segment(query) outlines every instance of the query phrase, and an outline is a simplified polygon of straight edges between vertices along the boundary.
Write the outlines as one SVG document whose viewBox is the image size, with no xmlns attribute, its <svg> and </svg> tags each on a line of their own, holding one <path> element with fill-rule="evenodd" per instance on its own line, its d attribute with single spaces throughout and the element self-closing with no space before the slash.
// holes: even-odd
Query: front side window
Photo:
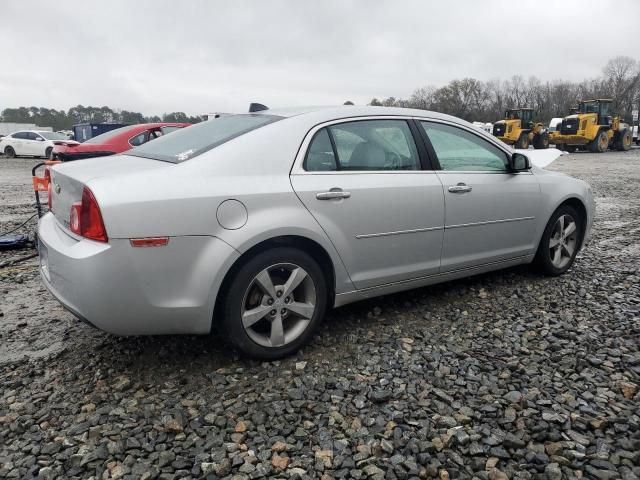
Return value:
<svg viewBox="0 0 640 480">
<path fill-rule="evenodd" d="M 429 139 L 437 156 L 441 169 L 445 171 L 484 171 L 507 172 L 507 156 L 505 152 L 478 136 L 461 128 L 443 124 L 422 121 L 421 125 Z"/>
<path fill-rule="evenodd" d="M 409 127 L 405 120 L 362 120 L 332 125 L 321 130 L 316 134 L 309 148 L 304 166 L 307 171 L 329 170 L 354 171 L 418 170 L 420 166 L 418 152 Z"/>
<path fill-rule="evenodd" d="M 27 139 L 30 140 L 38 140 L 38 138 L 42 138 L 40 136 L 33 132 L 27 132 Z"/>
</svg>

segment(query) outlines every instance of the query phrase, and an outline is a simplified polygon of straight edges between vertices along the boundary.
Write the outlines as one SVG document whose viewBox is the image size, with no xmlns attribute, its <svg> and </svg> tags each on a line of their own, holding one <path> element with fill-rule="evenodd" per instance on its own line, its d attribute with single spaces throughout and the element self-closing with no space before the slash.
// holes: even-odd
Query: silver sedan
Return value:
<svg viewBox="0 0 640 480">
<path fill-rule="evenodd" d="M 51 171 L 50 212 L 41 219 L 38 231 L 43 284 L 75 315 L 100 329 L 120 335 L 157 334 L 206 334 L 214 329 L 245 354 L 267 359 L 285 356 L 307 343 L 328 309 L 364 299 L 520 264 L 534 263 L 545 275 L 560 275 L 570 268 L 588 236 L 595 215 L 592 191 L 585 182 L 531 165 L 538 152 L 516 152 L 463 120 L 432 112 L 394 108 L 348 106 L 324 109 L 266 110 L 245 114 L 225 115 L 166 136 L 115 157 L 72 162 L 56 166 Z"/>
</svg>

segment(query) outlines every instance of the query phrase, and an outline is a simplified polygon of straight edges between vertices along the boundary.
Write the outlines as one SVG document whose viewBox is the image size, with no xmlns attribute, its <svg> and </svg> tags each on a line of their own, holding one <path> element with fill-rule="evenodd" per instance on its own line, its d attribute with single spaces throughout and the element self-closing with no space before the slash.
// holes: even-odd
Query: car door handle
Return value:
<svg viewBox="0 0 640 480">
<path fill-rule="evenodd" d="M 458 183 L 457 185 L 448 187 L 448 191 L 452 193 L 465 193 L 470 192 L 472 191 L 472 187 L 467 185 L 463 183 Z"/>
<path fill-rule="evenodd" d="M 338 190 L 334 191 L 323 192 L 315 194 L 318 200 L 328 200 L 337 199 L 350 198 L 351 193 L 345 191 Z"/>
</svg>

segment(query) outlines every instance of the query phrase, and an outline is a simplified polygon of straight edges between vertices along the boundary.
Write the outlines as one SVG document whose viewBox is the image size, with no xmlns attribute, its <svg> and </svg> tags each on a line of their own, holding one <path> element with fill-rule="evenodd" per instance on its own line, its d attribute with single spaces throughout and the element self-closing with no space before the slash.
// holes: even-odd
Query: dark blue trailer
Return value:
<svg viewBox="0 0 640 480">
<path fill-rule="evenodd" d="M 125 123 L 80 123 L 72 126 L 75 141 L 82 142 L 99 135 L 118 128 L 130 125 Z"/>
</svg>

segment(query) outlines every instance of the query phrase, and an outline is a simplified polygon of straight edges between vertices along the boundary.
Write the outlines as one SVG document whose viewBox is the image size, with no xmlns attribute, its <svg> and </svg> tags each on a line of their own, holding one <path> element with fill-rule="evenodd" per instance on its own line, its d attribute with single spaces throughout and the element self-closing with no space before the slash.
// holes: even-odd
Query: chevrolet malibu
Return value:
<svg viewBox="0 0 640 480">
<path fill-rule="evenodd" d="M 57 165 L 51 170 L 50 211 L 39 221 L 39 243 L 42 280 L 55 297 L 77 317 L 103 330 L 120 335 L 157 334 L 206 334 L 215 329 L 244 354 L 268 360 L 289 354 L 307 343 L 328 309 L 363 299 L 521 264 L 533 263 L 545 274 L 555 276 L 567 272 L 587 238 L 593 221 L 594 203 L 591 189 L 585 182 L 531 165 L 538 152 L 515 151 L 467 122 L 439 113 L 395 108 L 346 106 L 337 108 L 257 111 L 245 114 L 227 115 L 183 129 L 111 158 L 107 169 L 101 159 Z"/>
</svg>

